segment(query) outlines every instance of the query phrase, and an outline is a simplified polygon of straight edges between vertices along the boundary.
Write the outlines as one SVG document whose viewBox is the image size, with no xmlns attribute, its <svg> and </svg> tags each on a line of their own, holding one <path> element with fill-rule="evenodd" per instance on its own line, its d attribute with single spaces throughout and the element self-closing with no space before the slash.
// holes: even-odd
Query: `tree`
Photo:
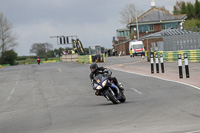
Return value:
<svg viewBox="0 0 200 133">
<path fill-rule="evenodd" d="M 195 9 L 194 13 L 195 11 L 195 17 L 194 15 L 195 19 L 200 19 L 200 2 L 197 0 L 195 2 L 195 7 L 194 11 Z"/>
<path fill-rule="evenodd" d="M 185 2 L 182 2 L 181 9 L 180 13 L 182 14 L 186 14 L 187 12 L 187 7 Z"/>
<path fill-rule="evenodd" d="M 165 12 L 170 13 L 169 10 L 166 9 L 165 6 L 161 6 L 163 7 L 156 7 L 159 9 L 165 11 Z"/>
<path fill-rule="evenodd" d="M 200 2 L 197 0 L 195 2 L 195 4 L 190 2 L 187 2 L 187 3 L 183 1 L 178 2 L 177 0 L 175 7 L 174 5 L 174 10 L 173 12 L 175 15 L 180 14 L 187 14 L 187 19 L 200 19 Z"/>
<path fill-rule="evenodd" d="M 31 46 L 30 53 L 34 53 L 38 56 L 46 56 L 46 55 L 53 47 L 53 45 L 48 43 L 35 43 Z"/>
<path fill-rule="evenodd" d="M 132 21 L 136 19 L 136 17 L 137 17 L 144 12 L 141 10 L 136 9 L 135 5 L 132 3 L 131 4 L 127 4 L 122 10 L 121 12 L 120 10 L 120 21 L 122 24 L 126 24 L 126 25 Z"/>
<path fill-rule="evenodd" d="M 192 3 L 188 3 L 187 6 L 187 15 L 188 19 L 194 19 L 195 15 L 194 5 Z"/>
<path fill-rule="evenodd" d="M 0 64 L 7 64 L 14 65 L 15 63 L 16 58 L 17 60 L 17 52 L 16 54 L 13 50 L 10 50 L 2 52 L 2 55 L 0 59 Z"/>
<path fill-rule="evenodd" d="M 182 2 L 184 1 L 177 2 L 179 1 L 176 1 L 176 6 L 175 4 L 173 14 L 177 15 L 180 14 Z"/>
<path fill-rule="evenodd" d="M 16 35 L 15 37 L 12 33 L 12 24 L 10 23 L 9 22 L 6 17 L 2 16 L 4 15 L 0 13 L 0 53 L 1 53 L 18 45 L 17 44 L 15 41 L 16 39 Z"/>
</svg>

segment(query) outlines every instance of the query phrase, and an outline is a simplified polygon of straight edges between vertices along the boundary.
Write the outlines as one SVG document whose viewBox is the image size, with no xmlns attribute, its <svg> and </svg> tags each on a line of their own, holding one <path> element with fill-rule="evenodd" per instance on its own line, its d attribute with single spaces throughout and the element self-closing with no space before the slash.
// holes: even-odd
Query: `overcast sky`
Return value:
<svg viewBox="0 0 200 133">
<path fill-rule="evenodd" d="M 15 49 L 19 56 L 26 55 L 30 55 L 30 49 L 32 44 L 37 43 L 48 43 L 53 44 L 53 49 L 61 47 L 72 47 L 72 45 L 57 45 L 57 38 L 50 38 L 50 36 L 54 36 L 63 35 L 67 36 L 72 35 L 77 35 L 83 45 L 83 47 L 87 47 L 91 45 L 99 44 L 106 48 L 112 48 L 112 37 L 116 35 L 116 30 L 118 29 L 125 28 L 125 25 L 119 23 L 120 16 L 120 12 L 126 5 L 131 3 L 135 4 L 137 9 L 141 9 L 145 12 L 151 8 L 151 0 L 0 0 L 0 11 L 8 20 L 13 26 L 12 32 L 18 36 L 17 43 L 18 41 L 18 45 Z M 156 6 L 165 6 L 171 12 L 173 11 L 173 7 L 177 0 L 155 0 Z M 184 0 L 186 1 L 190 1 L 194 3 L 196 0 Z"/>
</svg>

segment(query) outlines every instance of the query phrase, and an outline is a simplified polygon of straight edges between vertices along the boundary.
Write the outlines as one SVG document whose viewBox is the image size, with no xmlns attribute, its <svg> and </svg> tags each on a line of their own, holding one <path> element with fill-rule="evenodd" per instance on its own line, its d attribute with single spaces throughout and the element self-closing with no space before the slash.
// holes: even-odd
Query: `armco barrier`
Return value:
<svg viewBox="0 0 200 133">
<path fill-rule="evenodd" d="M 196 50 L 189 50 L 173 51 L 160 51 L 154 52 L 154 58 L 156 53 L 157 54 L 163 53 L 163 57 L 164 61 L 169 62 L 179 61 L 178 60 L 178 54 L 182 54 L 181 55 L 182 60 L 184 60 L 184 54 L 187 53 L 189 63 L 190 62 L 200 62 L 200 49 Z"/>
</svg>

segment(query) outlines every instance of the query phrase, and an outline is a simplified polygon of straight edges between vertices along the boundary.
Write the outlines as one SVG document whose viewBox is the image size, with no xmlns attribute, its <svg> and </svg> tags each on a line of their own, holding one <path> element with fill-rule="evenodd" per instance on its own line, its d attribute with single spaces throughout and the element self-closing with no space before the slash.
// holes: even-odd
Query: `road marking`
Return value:
<svg viewBox="0 0 200 133">
<path fill-rule="evenodd" d="M 135 91 L 137 93 L 142 95 L 143 93 L 137 90 L 138 89 L 131 88 L 131 90 Z"/>
<path fill-rule="evenodd" d="M 186 133 L 200 133 L 200 130 L 195 131 L 185 132 Z"/>
<path fill-rule="evenodd" d="M 57 69 L 59 70 L 57 71 L 62 72 L 60 68 Z"/>
<path fill-rule="evenodd" d="M 14 87 L 11 92 L 10 95 L 14 94 L 15 88 L 16 87 Z"/>
<path fill-rule="evenodd" d="M 9 101 L 10 100 L 12 95 L 13 95 L 15 91 L 15 86 L 11 91 L 9 97 L 8 96 L 7 101 Z"/>
<path fill-rule="evenodd" d="M 185 83 L 177 81 L 171 80 L 166 79 L 154 76 L 147 75 L 133 72 L 122 70 L 114 68 L 110 68 L 114 70 L 115 70 L 129 73 L 138 75 L 142 76 L 151 77 L 163 80 L 177 83 L 181 84 L 194 88 L 198 90 L 200 90 L 200 88 L 196 86 Z"/>
<path fill-rule="evenodd" d="M 7 99 L 7 101 L 9 101 L 14 93 L 16 89 L 17 84 L 18 86 L 19 81 L 17 80 L 15 84 L 15 87 L 11 90 L 10 94 Z"/>
</svg>

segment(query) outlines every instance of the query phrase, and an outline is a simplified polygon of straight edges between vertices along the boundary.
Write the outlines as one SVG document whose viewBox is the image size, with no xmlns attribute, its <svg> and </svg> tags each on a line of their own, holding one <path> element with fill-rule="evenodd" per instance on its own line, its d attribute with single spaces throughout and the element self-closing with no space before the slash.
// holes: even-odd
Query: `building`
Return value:
<svg viewBox="0 0 200 133">
<path fill-rule="evenodd" d="M 113 39 L 113 48 L 117 50 L 118 51 L 123 51 L 127 56 L 129 53 L 129 47 L 128 49 L 129 38 L 134 38 L 135 40 L 139 40 L 141 37 L 168 29 L 183 29 L 183 24 L 185 20 L 188 17 L 185 15 L 175 15 L 171 14 L 168 12 L 155 7 L 155 3 L 153 2 L 150 4 L 152 5 L 151 9 L 150 9 L 136 19 L 131 22 L 127 25 L 127 29 L 129 30 L 129 37 L 126 36 L 126 34 L 121 34 L 119 33 L 123 30 L 117 30 L 117 41 L 114 41 Z M 145 39 L 142 40 L 144 44 L 146 51 L 151 51 L 152 47 L 151 44 L 154 43 L 156 47 L 157 47 L 160 42 L 163 42 L 163 38 L 161 36 L 157 36 L 157 37 Z M 118 35 L 124 35 L 124 37 L 120 36 Z"/>
</svg>

